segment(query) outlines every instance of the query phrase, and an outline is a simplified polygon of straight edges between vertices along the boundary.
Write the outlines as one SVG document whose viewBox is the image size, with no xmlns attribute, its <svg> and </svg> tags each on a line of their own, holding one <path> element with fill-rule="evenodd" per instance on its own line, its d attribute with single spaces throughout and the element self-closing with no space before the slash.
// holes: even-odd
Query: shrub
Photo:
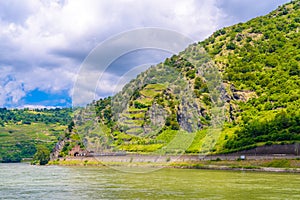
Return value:
<svg viewBox="0 0 300 200">
<path fill-rule="evenodd" d="M 50 158 L 50 153 L 49 149 L 46 146 L 40 145 L 37 146 L 37 151 L 34 156 L 33 158 L 33 162 L 37 162 L 41 165 L 45 165 L 49 162 Z"/>
<path fill-rule="evenodd" d="M 231 42 L 232 43 L 229 43 L 226 47 L 227 50 L 235 50 L 236 46 L 235 44 Z"/>
</svg>

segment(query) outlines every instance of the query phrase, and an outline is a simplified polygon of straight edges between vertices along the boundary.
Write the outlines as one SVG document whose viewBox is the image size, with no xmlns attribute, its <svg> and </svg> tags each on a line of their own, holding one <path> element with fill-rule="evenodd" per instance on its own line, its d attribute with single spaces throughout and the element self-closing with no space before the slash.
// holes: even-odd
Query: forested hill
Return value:
<svg viewBox="0 0 300 200">
<path fill-rule="evenodd" d="M 300 128 L 300 31 L 300 1 L 295 1 L 280 7 L 266 16 L 256 18 L 246 23 L 236 25 L 222 29 L 216 32 L 210 37 L 201 43 L 215 62 L 223 72 L 223 82 L 235 87 L 228 92 L 243 91 L 245 95 L 251 91 L 255 93 L 255 97 L 245 101 L 236 99 L 230 102 L 232 105 L 233 114 L 232 126 L 236 126 L 239 130 L 235 131 L 235 136 L 226 142 L 225 148 L 234 149 L 261 142 L 267 142 L 292 141 L 299 140 Z"/>
<path fill-rule="evenodd" d="M 40 122 L 47 124 L 52 123 L 58 123 L 62 125 L 67 125 L 71 120 L 71 115 L 72 109 L 70 108 L 58 108 L 46 109 L 48 108 L 40 109 L 31 109 L 27 108 L 21 109 L 14 109 L 0 108 L 0 126 L 5 126 L 5 124 L 28 124 Z"/>
<path fill-rule="evenodd" d="M 0 161 L 5 162 L 19 162 L 23 158 L 32 158 L 36 152 L 37 146 L 44 146 L 51 152 L 57 141 L 65 135 L 65 131 L 72 120 L 72 108 L 37 109 L 12 109 L 0 108 Z"/>
<path fill-rule="evenodd" d="M 185 142 L 185 134 L 194 134 L 193 139 L 190 145 L 179 150 L 188 153 L 197 153 L 202 151 L 204 138 L 214 119 L 212 108 L 214 104 L 219 106 L 223 104 L 225 108 L 225 122 L 215 147 L 209 150 L 213 153 L 228 152 L 251 148 L 260 145 L 276 143 L 292 143 L 300 140 L 300 13 L 300 1 L 294 1 L 280 7 L 266 16 L 258 17 L 247 22 L 234 25 L 217 31 L 204 41 L 191 45 L 178 55 L 174 56 L 142 73 L 124 87 L 122 91 L 113 97 L 102 99 L 90 105 L 75 118 L 78 130 L 90 130 L 80 133 L 85 134 L 87 143 L 91 143 L 100 137 L 103 150 L 107 149 L 122 150 L 133 152 L 150 152 L 162 150 L 171 152 Z M 217 67 L 221 77 L 222 85 L 219 89 L 223 102 L 212 96 L 209 86 L 207 71 L 211 71 L 213 65 Z M 94 116 L 96 120 L 92 125 L 86 122 Z M 200 67 L 189 61 L 189 57 L 197 61 Z M 100 128 L 93 126 L 99 122 L 102 132 L 96 131 Z M 95 110 L 95 115 L 91 112 L 93 105 Z"/>
<path fill-rule="evenodd" d="M 129 152 L 173 154 L 182 153 L 223 153 L 247 149 L 262 145 L 293 143 L 300 141 L 300 1 L 296 0 L 280 7 L 266 16 L 258 17 L 249 21 L 221 29 L 205 40 L 191 45 L 177 55 L 167 58 L 164 62 L 150 68 L 133 79 L 118 93 L 114 96 L 99 100 L 92 103 L 85 108 L 75 110 L 73 119 L 75 123 L 71 122 L 71 109 L 33 110 L 26 109 L 20 110 L 13 110 L 1 109 L 0 116 L 0 159 L 10 161 L 19 160 L 23 157 L 30 157 L 35 153 L 37 144 L 42 144 L 51 149 L 58 140 L 66 142 L 59 155 L 64 156 L 76 145 L 85 146 L 92 151 L 108 152 L 125 151 Z M 218 120 L 222 121 L 220 130 L 217 134 L 211 130 Z M 206 145 L 208 140 L 213 146 Z M 224 110 L 224 117 L 219 115 Z"/>
</svg>

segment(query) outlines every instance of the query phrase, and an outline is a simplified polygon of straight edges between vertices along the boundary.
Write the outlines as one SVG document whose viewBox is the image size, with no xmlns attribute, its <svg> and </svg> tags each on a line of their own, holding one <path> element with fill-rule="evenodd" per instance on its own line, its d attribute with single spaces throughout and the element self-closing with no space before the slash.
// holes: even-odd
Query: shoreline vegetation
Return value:
<svg viewBox="0 0 300 200">
<path fill-rule="evenodd" d="M 152 155 L 128 155 L 124 156 L 112 156 L 90 157 L 69 157 L 52 160 L 47 165 L 72 166 L 84 166 L 107 167 L 133 167 L 141 168 L 145 167 L 154 168 L 169 168 L 192 169 L 200 169 L 221 170 L 244 171 L 271 172 L 279 172 L 300 173 L 300 156 L 260 156 L 256 157 L 252 156 L 247 157 L 243 160 L 241 157 L 237 157 L 211 156 L 203 157 L 194 155 L 174 156 L 176 155 L 170 156 L 166 155 L 162 156 Z"/>
</svg>

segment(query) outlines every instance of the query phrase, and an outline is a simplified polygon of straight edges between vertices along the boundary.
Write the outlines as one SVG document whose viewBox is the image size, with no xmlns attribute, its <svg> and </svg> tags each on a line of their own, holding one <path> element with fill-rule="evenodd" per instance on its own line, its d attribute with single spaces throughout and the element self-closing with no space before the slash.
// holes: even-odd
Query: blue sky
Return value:
<svg viewBox="0 0 300 200">
<path fill-rule="evenodd" d="M 1 0 L 0 5 L 0 107 L 25 107 L 72 106 L 72 89 L 82 62 L 92 49 L 111 36 L 128 30 L 145 27 L 156 27 L 170 29 L 186 35 L 196 41 L 203 40 L 219 28 L 245 21 L 257 16 L 266 14 L 290 0 L 274 0 L 270 1 L 252 0 L 176 0 L 146 0 L 142 1 L 134 0 L 112 0 L 108 1 L 88 0 L 40 0 L 28 0 L 24 1 L 14 0 L 7 1 Z M 106 87 L 98 93 L 99 98 L 115 92 L 110 90 L 122 73 L 118 66 L 123 66 L 122 70 L 129 69 L 134 66 L 146 63 L 156 63 L 161 61 L 170 54 L 164 52 L 150 51 L 138 51 L 122 57 L 115 61 L 110 71 L 114 76 L 107 76 L 107 84 L 112 87 Z"/>
</svg>

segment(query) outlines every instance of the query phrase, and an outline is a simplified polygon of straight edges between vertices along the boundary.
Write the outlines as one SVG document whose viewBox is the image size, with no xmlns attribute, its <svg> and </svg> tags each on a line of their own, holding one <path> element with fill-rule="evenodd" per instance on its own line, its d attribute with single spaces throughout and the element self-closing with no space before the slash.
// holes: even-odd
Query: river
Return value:
<svg viewBox="0 0 300 200">
<path fill-rule="evenodd" d="M 300 199 L 300 175 L 289 173 L 274 173 L 252 172 L 230 171 L 197 170 L 191 169 L 160 169 L 152 172 L 144 173 L 127 173 L 104 167 L 72 167 L 50 166 L 32 166 L 25 163 L 19 164 L 0 164 L 0 199 L 68 199 L 72 200 L 97 199 L 241 199 Z"/>
</svg>

